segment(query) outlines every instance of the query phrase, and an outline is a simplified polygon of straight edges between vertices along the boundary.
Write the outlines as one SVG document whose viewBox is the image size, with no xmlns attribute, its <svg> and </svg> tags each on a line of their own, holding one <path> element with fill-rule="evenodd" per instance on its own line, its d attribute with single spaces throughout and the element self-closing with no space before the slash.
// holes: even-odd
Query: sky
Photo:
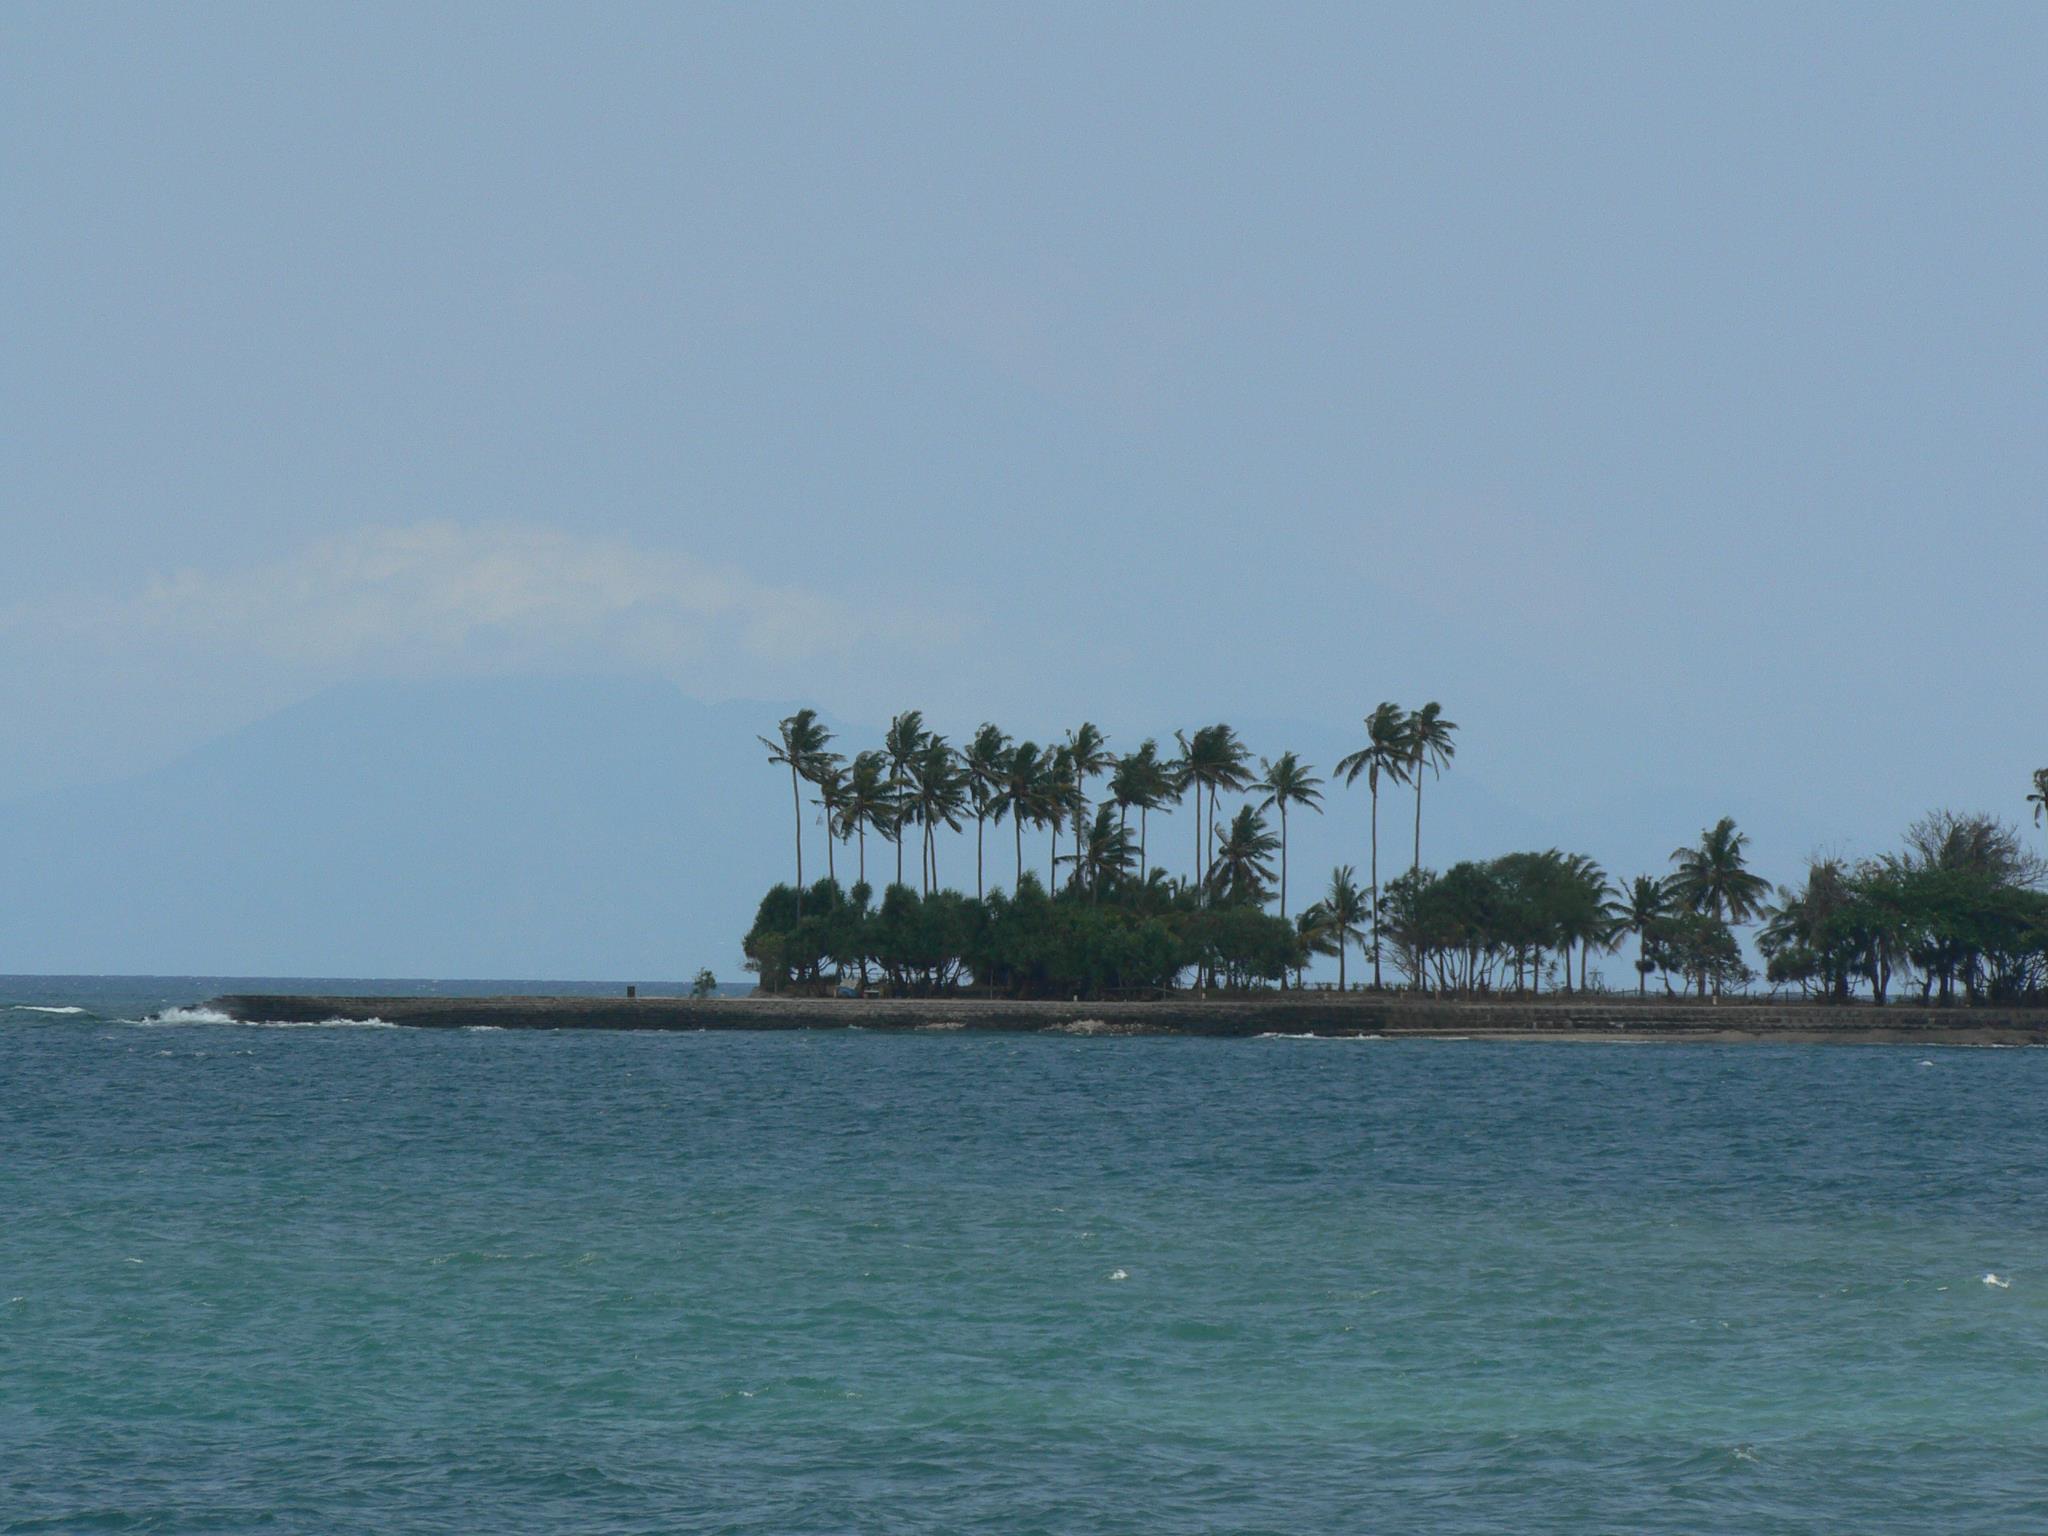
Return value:
<svg viewBox="0 0 2048 1536">
<path fill-rule="evenodd" d="M 700 702 L 807 699 L 859 728 L 916 705 L 960 731 L 987 717 L 1040 739 L 1086 717 L 1118 732 L 1250 717 L 1340 736 L 1379 700 L 1439 700 L 1462 728 L 1458 772 L 1616 866 L 1649 858 L 1734 813 L 1782 879 L 1811 851 L 1874 852 L 1933 804 L 2023 814 L 2027 774 L 2047 760 L 2048 404 L 2048 11 L 2036 6 L 1592 6 L 136 7 L 16 4 L 0 16 L 0 734 L 0 803 L 161 771 L 279 712 L 376 689 L 594 676 L 655 679 Z"/>
</svg>

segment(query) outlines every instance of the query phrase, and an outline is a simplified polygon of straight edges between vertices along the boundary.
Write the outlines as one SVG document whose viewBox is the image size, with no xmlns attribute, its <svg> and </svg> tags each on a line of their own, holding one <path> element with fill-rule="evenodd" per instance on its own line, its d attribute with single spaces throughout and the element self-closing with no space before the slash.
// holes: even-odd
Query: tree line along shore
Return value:
<svg viewBox="0 0 2048 1536">
<path fill-rule="evenodd" d="M 1044 745 L 985 724 L 958 748 L 911 711 L 894 717 L 879 746 L 846 757 L 814 710 L 798 710 L 761 742 L 791 785 L 795 879 L 766 893 L 743 943 L 748 966 L 769 995 L 1130 999 L 1300 989 L 1314 959 L 1334 958 L 1345 992 L 1357 957 L 1361 989 L 1472 998 L 1581 996 L 1590 988 L 1589 957 L 1633 947 L 1637 998 L 1688 992 L 1702 999 L 1744 995 L 1757 986 L 1818 1001 L 2036 1006 L 2048 1001 L 2048 862 L 2027 847 L 2022 829 L 1995 816 L 1937 810 L 1911 824 L 1898 850 L 1865 860 L 1815 857 L 1796 884 L 1776 886 L 1750 867 L 1747 837 L 1726 816 L 1672 853 L 1670 869 L 1615 880 L 1591 856 L 1546 848 L 1431 868 L 1423 865 L 1424 787 L 1454 764 L 1459 729 L 1434 701 L 1414 710 L 1384 702 L 1363 719 L 1358 748 L 1335 763 L 1329 784 L 1293 751 L 1258 758 L 1230 725 L 1217 723 L 1118 753 L 1092 722 Z M 1290 914 L 1289 818 L 1321 813 L 1331 784 L 1362 791 L 1370 803 L 1365 866 L 1337 865 Z M 1186 861 L 1175 871 L 1154 860 L 1153 815 L 1192 809 Z M 975 879 L 971 896 L 939 881 L 939 843 L 972 836 Z M 1400 795 L 1402 813 L 1405 868 L 1381 878 L 1381 801 Z M 805 882 L 806 830 L 823 825 L 826 874 Z M 2038 770 L 2026 799 L 2036 824 L 2048 822 L 2048 769 Z M 990 833 L 1008 826 L 1008 870 L 991 872 Z M 1763 973 L 1752 968 L 1737 934 L 1752 926 Z M 868 872 L 871 833 L 886 881 L 879 893 Z M 1044 850 L 1026 857 L 1027 830 Z"/>
</svg>

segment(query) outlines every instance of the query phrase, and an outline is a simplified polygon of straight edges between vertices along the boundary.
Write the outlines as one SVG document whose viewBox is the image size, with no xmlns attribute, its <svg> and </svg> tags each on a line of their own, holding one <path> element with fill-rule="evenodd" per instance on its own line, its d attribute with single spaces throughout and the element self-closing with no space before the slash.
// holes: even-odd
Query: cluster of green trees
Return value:
<svg viewBox="0 0 2048 1536">
<path fill-rule="evenodd" d="M 2048 989 L 2048 894 L 2041 890 L 2048 864 L 2025 848 L 2017 830 L 1990 817 L 1939 812 L 1914 823 L 1898 853 L 1853 863 L 1832 857 L 1813 860 L 1801 887 L 1782 889 L 1757 939 L 1771 978 L 1843 1000 L 1864 986 L 1881 1004 L 1897 985 L 1918 983 L 1922 1000 L 2016 1002 L 2039 997 Z M 2048 769 L 2035 775 L 2036 820 L 2048 809 Z"/>
<path fill-rule="evenodd" d="M 1907 974 L 1945 1001 L 2036 997 L 2048 988 L 2048 870 L 1996 819 L 1938 814 L 1914 826 L 1903 854 L 1854 866 L 1817 860 L 1803 889 L 1777 891 L 1748 867 L 1747 839 L 1727 817 L 1672 854 L 1672 871 L 1614 883 L 1591 857 L 1551 849 L 1427 870 L 1421 863 L 1422 784 L 1452 762 L 1456 727 L 1433 702 L 1414 712 L 1386 703 L 1364 718 L 1364 742 L 1334 770 L 1347 786 L 1364 780 L 1372 807 L 1367 884 L 1341 865 L 1309 904 L 1288 920 L 1288 815 L 1322 809 L 1323 780 L 1292 751 L 1259 762 L 1228 724 L 1178 734 L 1170 756 L 1153 739 L 1120 756 L 1088 722 L 1048 749 L 985 725 L 957 751 L 914 711 L 895 717 L 879 749 L 843 758 L 813 711 L 798 711 L 762 744 L 791 777 L 798 879 L 767 894 L 745 945 L 765 989 L 818 988 L 850 978 L 899 992 L 941 992 L 966 984 L 1014 995 L 1127 994 L 1178 985 L 1288 984 L 1318 956 L 1335 957 L 1343 988 L 1353 947 L 1371 958 L 1373 987 L 1383 987 L 1383 957 L 1412 988 L 1471 993 L 1585 989 L 1590 956 L 1635 941 L 1638 994 L 1652 974 L 1714 996 L 1754 980 L 1735 929 L 1755 922 L 1770 981 L 1842 998 L 1865 986 L 1880 1003 Z M 1393 785 L 1415 790 L 1411 867 L 1382 888 L 1378 869 L 1379 791 Z M 1194 799 L 1192 874 L 1180 878 L 1149 862 L 1149 817 Z M 974 824 L 975 895 L 944 889 L 939 874 L 939 835 Z M 806 786 L 825 824 L 828 877 L 806 888 L 802 876 Z M 1010 821 L 1016 872 L 1008 890 L 988 888 L 985 829 Z M 895 878 L 876 902 L 865 862 L 870 831 L 894 847 Z M 1049 834 L 1043 883 L 1025 864 L 1025 826 Z M 839 844 L 852 845 L 858 878 L 849 893 L 837 880 Z M 2048 820 L 2048 768 L 2028 795 L 2037 821 Z M 915 889 L 903 881 L 905 847 L 914 834 L 920 865 Z M 1223 795 L 1247 796 L 1226 818 Z"/>
<path fill-rule="evenodd" d="M 778 884 L 765 897 L 743 947 L 765 990 L 822 990 L 836 983 L 863 989 L 877 985 L 894 995 L 939 995 L 966 985 L 1009 996 L 1146 996 L 1171 987 L 1186 974 L 1225 987 L 1282 979 L 1299 956 L 1295 927 L 1253 905 L 1238 902 L 1202 903 L 1190 885 L 1161 878 L 1096 891 L 1049 894 L 1035 872 L 1027 870 L 1012 892 L 998 888 L 979 898 L 944 889 L 923 893 L 901 884 L 891 885 L 877 903 L 865 881 L 844 892 L 830 876 L 812 884 L 798 913 L 795 888 Z"/>
</svg>

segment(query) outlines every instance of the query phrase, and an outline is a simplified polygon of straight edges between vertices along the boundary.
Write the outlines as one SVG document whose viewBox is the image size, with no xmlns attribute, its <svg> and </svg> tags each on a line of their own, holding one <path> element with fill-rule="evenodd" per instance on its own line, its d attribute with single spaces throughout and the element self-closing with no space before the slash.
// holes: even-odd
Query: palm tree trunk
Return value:
<svg viewBox="0 0 2048 1536">
<path fill-rule="evenodd" d="M 1147 835 L 1149 807 L 1141 804 L 1141 852 L 1138 878 L 1141 886 L 1149 880 L 1149 872 L 1147 852 Z"/>
<path fill-rule="evenodd" d="M 1347 991 L 1346 958 L 1347 945 L 1345 937 L 1340 929 L 1340 992 Z M 1340 923 L 1344 920 L 1340 917 Z"/>
<path fill-rule="evenodd" d="M 1418 764 L 1416 775 L 1416 807 L 1414 837 L 1414 857 L 1413 870 L 1419 873 L 1419 856 L 1422 801 L 1422 782 L 1420 776 L 1420 769 Z"/>
<path fill-rule="evenodd" d="M 796 764 L 791 763 L 793 804 L 795 809 L 796 896 L 796 915 L 801 920 L 803 888 L 801 829 L 801 800 Z"/>
<path fill-rule="evenodd" d="M 1286 805 L 1284 799 L 1279 805 L 1282 823 L 1282 861 L 1280 895 L 1280 918 L 1285 919 L 1287 912 L 1288 829 L 1288 818 Z"/>
<path fill-rule="evenodd" d="M 1373 926 L 1373 984 L 1376 991 L 1382 988 L 1380 962 L 1381 946 L 1378 916 L 1379 888 L 1377 876 L 1377 771 L 1375 767 L 1369 783 L 1371 803 L 1371 856 L 1372 904 L 1371 919 Z"/>
<path fill-rule="evenodd" d="M 859 883 L 865 885 L 865 820 L 857 823 L 859 843 Z"/>
<path fill-rule="evenodd" d="M 1021 846 L 1021 825 L 1023 817 L 1020 808 L 1014 805 L 1011 807 L 1016 856 L 1016 880 L 1013 886 L 1013 897 L 1020 886 L 1023 872 Z"/>
<path fill-rule="evenodd" d="M 976 818 L 977 826 L 977 901 L 985 899 L 983 879 L 983 851 L 984 817 L 978 809 Z"/>
</svg>

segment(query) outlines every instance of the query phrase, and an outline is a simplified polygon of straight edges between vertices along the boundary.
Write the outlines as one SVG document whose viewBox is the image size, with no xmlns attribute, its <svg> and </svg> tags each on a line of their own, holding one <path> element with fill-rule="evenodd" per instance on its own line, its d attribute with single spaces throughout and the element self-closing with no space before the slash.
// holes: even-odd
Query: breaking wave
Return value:
<svg viewBox="0 0 2048 1536">
<path fill-rule="evenodd" d="M 379 1018 L 361 1019 L 335 1017 L 317 1021 L 245 1020 L 235 1018 L 219 1010 L 201 1006 L 168 1008 L 131 1022 L 146 1026 L 217 1025 L 255 1028 L 294 1029 L 362 1028 L 397 1028 L 390 1022 Z"/>
</svg>

